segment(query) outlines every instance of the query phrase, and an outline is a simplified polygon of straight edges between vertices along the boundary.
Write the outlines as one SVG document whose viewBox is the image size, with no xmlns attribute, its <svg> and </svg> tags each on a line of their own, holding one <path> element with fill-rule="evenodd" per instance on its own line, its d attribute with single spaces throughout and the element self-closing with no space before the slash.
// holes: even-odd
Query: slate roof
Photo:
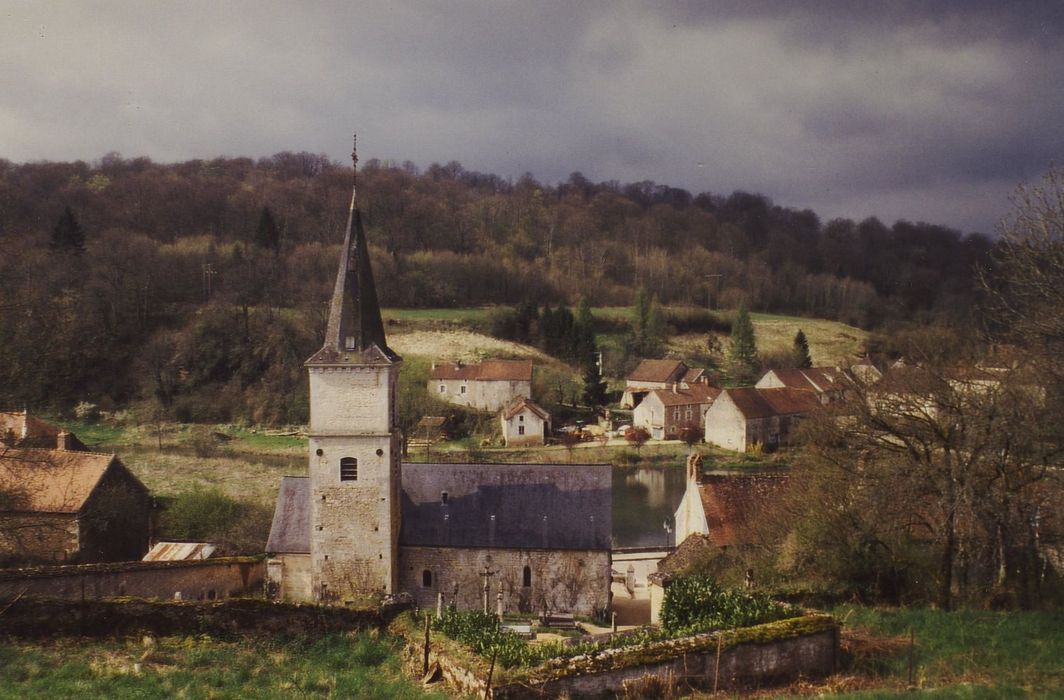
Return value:
<svg viewBox="0 0 1064 700">
<path fill-rule="evenodd" d="M 787 474 L 763 472 L 750 474 L 732 473 L 716 473 L 704 474 L 698 488 L 709 531 L 709 539 L 716 546 L 743 544 L 743 529 L 767 509 L 771 507 L 775 498 L 783 491 L 788 479 Z"/>
<path fill-rule="evenodd" d="M 680 381 L 688 372 L 686 365 L 680 360 L 670 360 L 644 359 L 628 376 L 627 381 L 658 382 Z"/>
<path fill-rule="evenodd" d="M 12 496 L 12 501 L 7 504 L 7 511 L 77 514 L 110 468 L 126 469 L 114 455 L 81 451 L 7 448 L 0 452 L 0 490 Z M 129 472 L 128 477 L 139 484 L 135 477 Z"/>
<path fill-rule="evenodd" d="M 387 346 L 381 313 L 373 276 L 367 242 L 357 203 L 357 189 L 353 186 L 348 223 L 340 257 L 338 272 L 329 311 L 325 340 L 322 348 L 306 361 L 308 365 L 359 364 L 388 364 L 402 359 Z M 353 153 L 353 159 L 357 167 L 357 156 Z"/>
<path fill-rule="evenodd" d="M 611 547 L 612 472 L 610 465 L 470 464 L 405 463 L 402 467 L 402 526 L 399 544 L 407 546 L 585 549 L 603 550 Z"/>
<path fill-rule="evenodd" d="M 267 553 L 310 553 L 310 482 L 309 477 L 284 476 L 282 479 L 266 548 Z"/>
<path fill-rule="evenodd" d="M 485 381 L 532 381 L 533 365 L 532 360 L 509 360 L 495 359 L 484 361 L 478 364 L 450 363 L 438 363 L 432 368 L 430 377 L 434 380 L 450 380 L 459 379 Z"/>
</svg>

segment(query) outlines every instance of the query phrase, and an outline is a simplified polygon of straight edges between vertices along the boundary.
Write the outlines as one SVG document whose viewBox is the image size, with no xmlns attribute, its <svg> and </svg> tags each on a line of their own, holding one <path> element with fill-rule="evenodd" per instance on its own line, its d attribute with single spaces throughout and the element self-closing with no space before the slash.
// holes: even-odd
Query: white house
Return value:
<svg viewBox="0 0 1064 700">
<path fill-rule="evenodd" d="M 503 439 L 506 446 L 522 446 L 541 445 L 545 444 L 545 438 L 550 429 L 551 416 L 547 411 L 527 398 L 522 396 L 514 400 L 500 412 L 500 420 Z"/>
</svg>

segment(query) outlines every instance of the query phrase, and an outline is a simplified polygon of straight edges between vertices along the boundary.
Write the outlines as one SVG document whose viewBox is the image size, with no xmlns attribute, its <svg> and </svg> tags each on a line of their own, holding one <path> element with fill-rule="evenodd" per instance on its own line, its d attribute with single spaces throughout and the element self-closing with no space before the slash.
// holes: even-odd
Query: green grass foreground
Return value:
<svg viewBox="0 0 1064 700">
<path fill-rule="evenodd" d="M 940 698 L 1064 697 L 1064 612 L 994 611 L 963 610 L 951 612 L 929 609 L 883 609 L 855 606 L 843 606 L 832 611 L 844 626 L 907 639 L 911 630 L 915 639 L 915 686 L 925 695 Z M 892 657 L 879 660 L 873 668 L 858 666 L 854 671 L 881 676 L 885 681 L 906 684 L 908 675 L 908 654 L 904 651 Z M 839 697 L 866 699 L 896 697 L 912 694 L 900 689 L 851 693 Z"/>
<path fill-rule="evenodd" d="M 315 698 L 446 699 L 442 693 L 427 694 L 401 673 L 398 642 L 394 638 L 363 633 L 356 636 L 332 635 L 312 640 L 270 640 L 219 641 L 208 637 L 159 639 L 150 645 L 138 640 L 87 640 L 65 639 L 49 642 L 0 641 L 0 698 L 190 698 L 251 698 L 262 699 Z"/>
</svg>

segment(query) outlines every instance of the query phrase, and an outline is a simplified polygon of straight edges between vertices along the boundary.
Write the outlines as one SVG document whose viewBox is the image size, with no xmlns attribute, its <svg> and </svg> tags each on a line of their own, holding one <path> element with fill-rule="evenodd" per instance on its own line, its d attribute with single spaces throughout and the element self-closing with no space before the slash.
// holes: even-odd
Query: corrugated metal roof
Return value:
<svg viewBox="0 0 1064 700">
<path fill-rule="evenodd" d="M 143 561 L 178 561 L 201 560 L 209 558 L 217 547 L 211 543 L 193 542 L 157 542 L 143 558 Z"/>
</svg>

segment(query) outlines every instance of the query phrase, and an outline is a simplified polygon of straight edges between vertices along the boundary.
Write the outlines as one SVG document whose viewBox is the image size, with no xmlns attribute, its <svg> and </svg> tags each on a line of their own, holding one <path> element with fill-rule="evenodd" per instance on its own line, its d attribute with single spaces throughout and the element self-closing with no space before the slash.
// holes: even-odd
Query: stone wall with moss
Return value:
<svg viewBox="0 0 1064 700">
<path fill-rule="evenodd" d="M 125 562 L 0 570 L 0 599 L 13 597 L 18 595 L 79 600 L 123 596 L 173 599 L 178 592 L 183 600 L 206 600 L 233 597 L 261 596 L 263 592 L 264 566 L 262 557 L 225 557 L 205 560 L 164 562 Z"/>
</svg>

